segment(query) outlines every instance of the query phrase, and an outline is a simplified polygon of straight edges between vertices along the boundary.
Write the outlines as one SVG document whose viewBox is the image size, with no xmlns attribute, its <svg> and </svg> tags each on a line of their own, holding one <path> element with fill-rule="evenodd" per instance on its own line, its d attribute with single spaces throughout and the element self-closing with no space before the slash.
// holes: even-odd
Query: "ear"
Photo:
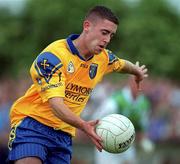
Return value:
<svg viewBox="0 0 180 164">
<path fill-rule="evenodd" d="M 83 30 L 86 32 L 88 32 L 90 28 L 91 24 L 91 22 L 87 20 L 86 19 L 83 23 Z"/>
</svg>

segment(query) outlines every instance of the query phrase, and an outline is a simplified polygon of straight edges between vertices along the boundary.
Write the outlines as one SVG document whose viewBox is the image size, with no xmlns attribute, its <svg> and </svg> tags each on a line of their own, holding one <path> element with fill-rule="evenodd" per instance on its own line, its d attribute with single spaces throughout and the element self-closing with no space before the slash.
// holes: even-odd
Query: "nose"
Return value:
<svg viewBox="0 0 180 164">
<path fill-rule="evenodd" d="M 110 35 L 106 35 L 108 36 L 105 36 L 104 41 L 105 43 L 109 43 L 111 39 Z"/>
</svg>

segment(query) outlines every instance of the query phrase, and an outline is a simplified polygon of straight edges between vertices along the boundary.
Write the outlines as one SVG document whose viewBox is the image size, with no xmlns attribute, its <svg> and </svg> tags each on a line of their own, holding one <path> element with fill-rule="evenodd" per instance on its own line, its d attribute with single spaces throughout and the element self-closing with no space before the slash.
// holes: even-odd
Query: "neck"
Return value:
<svg viewBox="0 0 180 164">
<path fill-rule="evenodd" d="M 79 52 L 82 57 L 87 60 L 88 59 L 92 56 L 92 53 L 90 53 L 85 43 L 85 39 L 82 33 L 77 39 L 73 41 L 73 43 Z"/>
</svg>

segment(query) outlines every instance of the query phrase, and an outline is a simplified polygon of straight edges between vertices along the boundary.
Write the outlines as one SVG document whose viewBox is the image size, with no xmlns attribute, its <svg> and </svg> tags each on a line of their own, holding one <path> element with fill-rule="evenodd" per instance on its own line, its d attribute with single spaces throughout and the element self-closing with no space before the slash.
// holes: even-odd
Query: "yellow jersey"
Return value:
<svg viewBox="0 0 180 164">
<path fill-rule="evenodd" d="M 28 116 L 33 118 L 41 123 L 54 128 L 55 129 L 64 131 L 74 136 L 75 134 L 75 128 L 72 126 L 64 122 L 56 116 L 54 114 L 49 104 L 48 103 L 48 99 L 54 97 L 60 97 L 64 98 L 64 102 L 69 108 L 72 112 L 79 116 L 84 108 L 93 89 L 106 73 L 109 73 L 115 71 L 119 72 L 123 67 L 125 62 L 114 55 L 111 51 L 104 49 L 101 53 L 94 55 L 86 61 L 80 54 L 73 44 L 73 40 L 79 38 L 79 35 L 72 34 L 66 39 L 58 40 L 52 43 L 43 50 L 37 57 L 34 61 L 31 67 L 30 72 L 33 82 L 32 86 L 28 89 L 24 96 L 18 99 L 13 105 L 10 113 L 11 125 L 12 127 L 19 123 L 22 119 Z"/>
</svg>

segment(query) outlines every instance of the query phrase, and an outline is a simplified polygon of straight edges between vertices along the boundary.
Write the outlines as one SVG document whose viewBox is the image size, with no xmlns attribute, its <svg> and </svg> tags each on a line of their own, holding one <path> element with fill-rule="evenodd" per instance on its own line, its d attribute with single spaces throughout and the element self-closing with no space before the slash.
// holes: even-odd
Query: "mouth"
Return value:
<svg viewBox="0 0 180 164">
<path fill-rule="evenodd" d="M 101 50 L 105 48 L 105 45 L 99 45 L 99 47 Z"/>
<path fill-rule="evenodd" d="M 97 45 L 96 50 L 97 52 L 95 53 L 99 53 L 107 46 L 104 45 Z"/>
</svg>

